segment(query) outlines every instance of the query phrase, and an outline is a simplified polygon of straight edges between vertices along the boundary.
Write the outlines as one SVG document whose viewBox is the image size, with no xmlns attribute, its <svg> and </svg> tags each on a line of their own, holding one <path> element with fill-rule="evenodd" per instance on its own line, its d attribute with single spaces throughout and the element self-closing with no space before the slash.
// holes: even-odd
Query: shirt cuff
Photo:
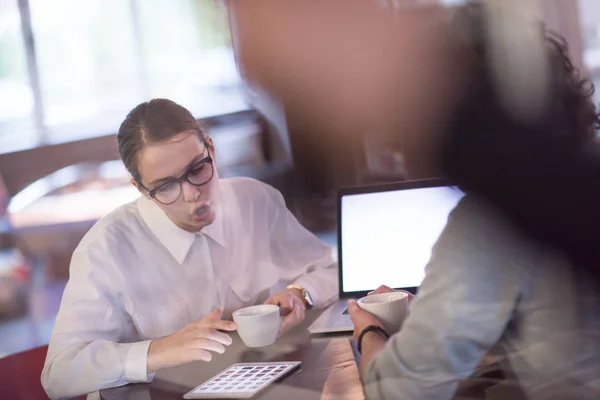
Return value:
<svg viewBox="0 0 600 400">
<path fill-rule="evenodd" d="M 363 391 L 365 395 L 366 399 L 371 399 L 384 398 L 383 394 L 382 387 L 385 384 L 379 375 L 377 371 L 377 366 L 375 365 L 377 361 L 377 356 L 368 363 L 365 369 L 365 373 L 363 377 Z"/>
<path fill-rule="evenodd" d="M 124 376 L 125 380 L 131 383 L 146 383 L 151 382 L 155 374 L 147 374 L 147 359 L 149 347 L 152 340 L 147 340 L 134 343 L 128 344 L 129 349 L 127 350 L 125 360 L 125 367 Z"/>
</svg>

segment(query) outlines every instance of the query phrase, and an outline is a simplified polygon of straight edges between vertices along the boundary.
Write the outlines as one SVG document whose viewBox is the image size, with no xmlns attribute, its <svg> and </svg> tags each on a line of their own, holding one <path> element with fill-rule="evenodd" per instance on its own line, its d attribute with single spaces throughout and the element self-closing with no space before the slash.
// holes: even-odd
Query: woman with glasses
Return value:
<svg viewBox="0 0 600 400">
<path fill-rule="evenodd" d="M 118 133 L 118 146 L 122 160 L 132 176 L 132 184 L 143 194 L 138 200 L 119 208 L 99 221 L 84 237 L 72 257 L 70 274 L 50 343 L 41 382 L 51 398 L 72 397 L 134 382 L 150 382 L 155 371 L 197 360 L 211 361 L 211 352 L 222 353 L 233 341 L 227 333 L 236 329 L 235 323 L 226 320 L 235 309 L 261 303 L 279 304 L 284 315 L 280 335 L 301 321 L 307 308 L 325 305 L 337 295 L 337 270 L 330 248 L 301 226 L 286 207 L 282 195 L 270 186 L 248 178 L 220 179 L 215 164 L 217 159 L 212 139 L 204 136 L 192 114 L 183 107 L 167 99 L 155 99 L 139 105 L 128 114 Z"/>
</svg>

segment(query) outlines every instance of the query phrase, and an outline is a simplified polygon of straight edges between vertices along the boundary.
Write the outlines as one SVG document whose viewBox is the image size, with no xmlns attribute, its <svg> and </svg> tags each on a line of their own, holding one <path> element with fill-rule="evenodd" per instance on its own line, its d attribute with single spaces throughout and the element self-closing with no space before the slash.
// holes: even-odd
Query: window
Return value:
<svg viewBox="0 0 600 400">
<path fill-rule="evenodd" d="M 126 113 L 138 103 L 156 97 L 170 98 L 189 108 L 199 118 L 247 109 L 235 64 L 226 12 L 217 0 L 52 0 L 0 0 L 0 60 L 0 153 L 41 144 L 51 144 L 116 132 Z M 33 44 L 24 46 L 24 34 L 29 28 L 33 34 Z M 31 79 L 32 70 L 27 63 L 28 51 L 36 65 L 33 72 L 37 79 Z M 36 90 L 39 95 L 39 104 L 33 101 Z M 20 18 L 28 12 L 30 25 L 26 26 L 28 18 Z M 34 114 L 40 120 L 36 131 Z"/>
<path fill-rule="evenodd" d="M 579 15 L 583 47 L 583 56 L 584 64 L 588 71 L 593 81 L 596 88 L 596 101 L 600 101 L 600 93 L 597 92 L 600 90 L 600 2 L 597 0 L 579 0 L 580 13 Z"/>
<path fill-rule="evenodd" d="M 29 84 L 25 51 L 19 9 L 16 1 L 0 1 L 0 139 L 0 151 L 15 144 L 13 139 L 20 139 L 15 135 L 4 134 L 11 132 L 20 132 L 25 136 L 24 140 L 35 141 L 36 137 L 34 133 L 35 129 L 33 96 Z"/>
</svg>

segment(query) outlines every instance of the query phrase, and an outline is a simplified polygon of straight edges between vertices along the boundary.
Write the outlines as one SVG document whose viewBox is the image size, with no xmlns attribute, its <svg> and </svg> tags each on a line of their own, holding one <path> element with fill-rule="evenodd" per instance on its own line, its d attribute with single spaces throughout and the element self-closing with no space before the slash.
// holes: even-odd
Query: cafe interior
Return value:
<svg viewBox="0 0 600 400">
<path fill-rule="evenodd" d="M 303 117 L 302 113 L 248 79 L 239 58 L 245 35 L 251 35 L 245 8 L 237 5 L 254 0 L 221 1 L 213 0 L 0 0 L 0 399 L 47 399 L 39 379 L 69 271 L 71 255 L 85 234 L 103 216 L 140 196 L 118 154 L 115 136 L 124 117 L 135 105 L 153 98 L 168 98 L 188 108 L 218 150 L 219 178 L 250 177 L 266 183 L 281 192 L 290 211 L 303 226 L 332 248 L 337 257 L 337 189 L 403 182 L 407 179 L 403 154 L 396 144 L 382 139 L 367 128 L 355 135 L 360 140 L 344 141 L 327 138 L 326 129 Z M 168 371 L 148 385 L 133 385 L 99 393 L 105 399 L 177 399 L 233 362 L 274 360 L 279 361 L 303 360 L 303 369 L 268 392 L 267 398 L 293 398 L 362 399 L 363 395 L 358 376 L 355 345 L 349 334 L 311 337 L 301 330 L 276 347 L 260 351 L 240 348 L 237 353 L 224 355 L 211 371 L 195 374 L 194 369 Z M 543 0 L 543 22 L 566 38 L 572 62 L 593 80 L 600 82 L 600 0 Z M 391 13 L 422 7 L 440 6 L 450 9 L 464 4 L 463 0 L 371 0 Z M 494 354 L 481 366 L 480 379 L 465 388 L 468 397 L 469 389 L 481 394 L 491 386 L 487 398 L 502 398 L 502 386 L 488 383 L 496 377 Z M 344 13 L 344 1 L 333 1 L 339 13 Z M 260 7 L 269 7 L 269 2 L 260 1 Z"/>
</svg>

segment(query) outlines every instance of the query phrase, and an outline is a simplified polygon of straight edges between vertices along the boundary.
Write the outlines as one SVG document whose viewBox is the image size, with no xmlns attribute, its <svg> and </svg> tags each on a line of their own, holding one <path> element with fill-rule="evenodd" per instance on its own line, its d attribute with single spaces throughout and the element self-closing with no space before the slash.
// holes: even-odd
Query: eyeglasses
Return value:
<svg viewBox="0 0 600 400">
<path fill-rule="evenodd" d="M 181 177 L 169 180 L 161 184 L 157 187 L 151 190 L 149 190 L 142 186 L 146 190 L 148 191 L 149 195 L 163 205 L 169 205 L 175 203 L 181 197 L 182 191 L 182 184 L 184 180 L 197 187 L 207 184 L 214 177 L 214 167 L 212 158 L 210 155 L 205 158 L 192 165 Z"/>
</svg>

